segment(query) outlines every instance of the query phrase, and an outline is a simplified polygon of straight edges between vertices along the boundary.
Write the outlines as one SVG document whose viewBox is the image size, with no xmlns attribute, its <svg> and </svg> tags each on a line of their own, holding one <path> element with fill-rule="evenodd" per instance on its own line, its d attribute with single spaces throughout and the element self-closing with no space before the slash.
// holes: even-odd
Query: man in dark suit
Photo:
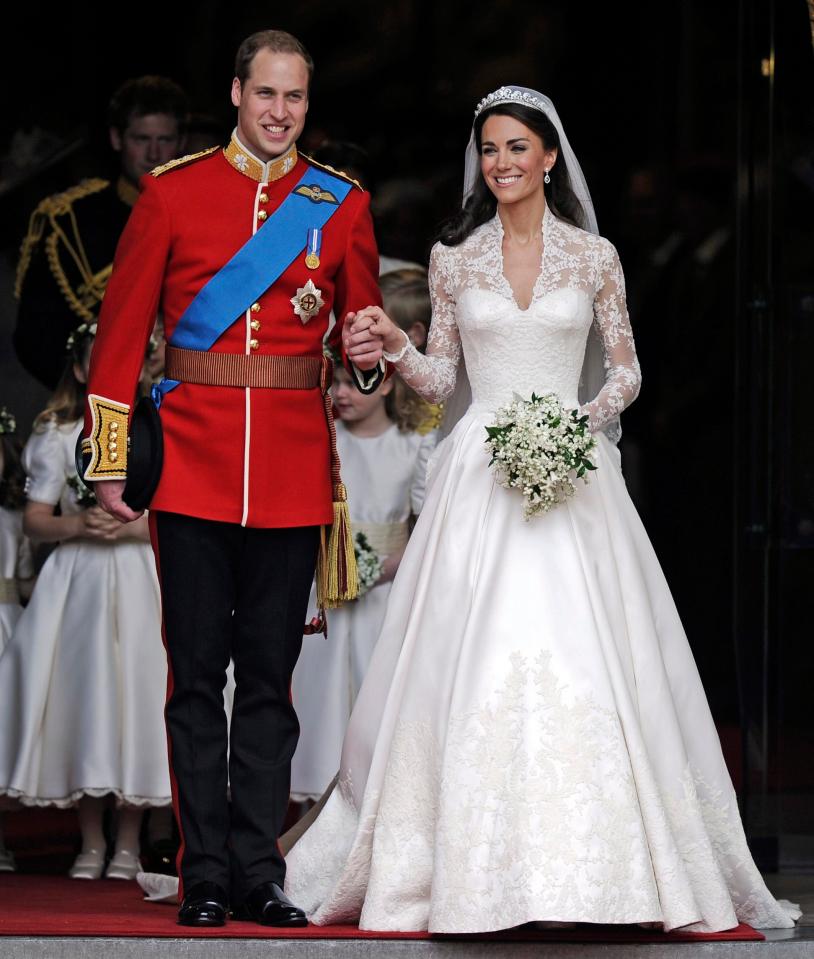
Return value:
<svg viewBox="0 0 814 959">
<path fill-rule="evenodd" d="M 138 179 L 155 167 L 179 155 L 184 146 L 184 130 L 188 109 L 186 96 L 179 86 L 165 77 L 145 76 L 127 81 L 115 93 L 109 105 L 109 134 L 111 146 L 120 156 L 120 174 L 115 183 L 101 178 L 86 179 L 65 191 L 42 200 L 32 215 L 29 230 L 22 246 L 15 289 L 20 304 L 13 341 L 19 359 L 24 368 L 49 389 L 54 389 L 66 363 L 66 339 L 80 323 L 95 324 L 112 266 L 115 249 L 138 194 Z"/>
</svg>

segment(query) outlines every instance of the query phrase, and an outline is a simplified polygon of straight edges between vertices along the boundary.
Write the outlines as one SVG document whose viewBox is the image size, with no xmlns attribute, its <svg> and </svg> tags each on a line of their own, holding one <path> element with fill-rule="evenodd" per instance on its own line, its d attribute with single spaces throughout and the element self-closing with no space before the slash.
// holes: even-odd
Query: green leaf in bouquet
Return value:
<svg viewBox="0 0 814 959">
<path fill-rule="evenodd" d="M 363 551 L 372 551 L 372 549 L 365 533 L 361 531 L 358 531 L 355 536 L 356 542 L 359 548 Z"/>
</svg>

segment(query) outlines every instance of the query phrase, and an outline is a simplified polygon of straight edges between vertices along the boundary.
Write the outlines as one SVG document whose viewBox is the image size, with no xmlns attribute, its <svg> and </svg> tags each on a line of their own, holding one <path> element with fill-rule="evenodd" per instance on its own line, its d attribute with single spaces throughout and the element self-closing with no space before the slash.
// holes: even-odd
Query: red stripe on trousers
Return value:
<svg viewBox="0 0 814 959">
<path fill-rule="evenodd" d="M 163 584 L 161 573 L 157 526 L 157 515 L 155 511 L 148 511 L 148 522 L 162 602 L 162 617 L 161 630 L 162 640 L 167 658 L 167 690 L 165 700 L 165 708 L 171 696 L 174 688 L 174 682 L 171 661 L 167 644 L 163 611 L 164 602 L 163 597 Z M 179 880 L 179 902 L 183 901 L 183 881 L 181 869 L 182 858 L 185 851 L 185 842 L 180 813 L 177 781 L 173 771 L 172 758 L 172 741 L 166 719 L 165 711 L 165 726 L 167 738 L 169 769 L 173 810 L 178 828 L 181 841 L 176 859 L 176 869 Z"/>
</svg>

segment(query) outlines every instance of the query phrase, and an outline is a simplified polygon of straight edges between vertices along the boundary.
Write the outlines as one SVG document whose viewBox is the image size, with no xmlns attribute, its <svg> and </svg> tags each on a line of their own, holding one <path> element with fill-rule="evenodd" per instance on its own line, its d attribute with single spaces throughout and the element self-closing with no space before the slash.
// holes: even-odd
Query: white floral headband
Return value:
<svg viewBox="0 0 814 959">
<path fill-rule="evenodd" d="M 97 322 L 89 323 L 82 323 L 74 330 L 70 334 L 66 342 L 66 351 L 71 351 L 76 346 L 77 340 L 85 336 L 95 337 L 97 330 Z"/>
<path fill-rule="evenodd" d="M 17 428 L 16 419 L 8 410 L 5 406 L 0 407 L 0 435 L 5 434 L 11 434 L 16 433 Z"/>
</svg>

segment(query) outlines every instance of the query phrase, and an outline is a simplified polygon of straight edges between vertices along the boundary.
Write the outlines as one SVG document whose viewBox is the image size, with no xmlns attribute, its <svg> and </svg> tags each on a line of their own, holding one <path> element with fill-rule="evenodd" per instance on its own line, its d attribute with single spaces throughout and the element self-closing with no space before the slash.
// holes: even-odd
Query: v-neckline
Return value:
<svg viewBox="0 0 814 959">
<path fill-rule="evenodd" d="M 505 273 L 505 266 L 503 248 L 504 229 L 498 212 L 495 213 L 494 221 L 497 234 L 499 263 L 500 267 L 499 272 L 505 294 L 517 311 L 524 314 L 528 312 L 538 298 L 539 291 L 545 271 L 545 264 L 548 245 L 548 224 L 550 215 L 548 205 L 546 205 L 541 223 L 542 247 L 539 272 L 532 286 L 531 295 L 528 305 L 524 308 L 520 306 L 514 290 Z"/>
</svg>

